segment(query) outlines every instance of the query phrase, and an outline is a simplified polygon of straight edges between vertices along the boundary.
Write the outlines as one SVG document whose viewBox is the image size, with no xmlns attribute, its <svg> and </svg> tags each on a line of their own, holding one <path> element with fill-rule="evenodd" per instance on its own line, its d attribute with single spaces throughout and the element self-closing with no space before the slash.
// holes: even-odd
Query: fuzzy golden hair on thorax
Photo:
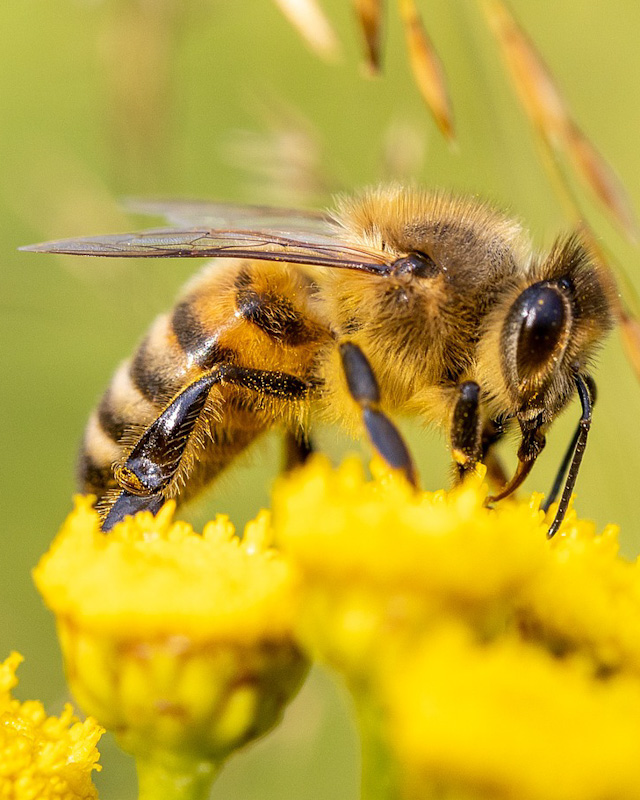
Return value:
<svg viewBox="0 0 640 800">
<path fill-rule="evenodd" d="M 466 245 L 480 244 L 486 247 L 491 242 L 512 248 L 517 261 L 529 263 L 531 250 L 527 236 L 517 221 L 502 214 L 489 204 L 474 197 L 455 195 L 442 191 L 427 191 L 418 187 L 393 184 L 369 188 L 354 196 L 341 196 L 337 198 L 337 220 L 340 226 L 368 246 L 400 254 L 418 247 L 425 239 L 449 237 L 454 230 L 466 233 Z"/>
</svg>

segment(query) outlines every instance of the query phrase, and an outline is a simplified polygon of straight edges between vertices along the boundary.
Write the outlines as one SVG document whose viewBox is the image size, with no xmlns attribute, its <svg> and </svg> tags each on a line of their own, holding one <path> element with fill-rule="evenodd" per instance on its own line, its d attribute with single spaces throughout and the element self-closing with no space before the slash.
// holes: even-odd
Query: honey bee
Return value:
<svg viewBox="0 0 640 800">
<path fill-rule="evenodd" d="M 564 518 L 587 442 L 596 390 L 589 372 L 593 357 L 614 322 L 615 286 L 577 234 L 560 237 L 547 254 L 535 254 L 520 225 L 479 200 L 391 185 L 368 190 L 353 199 L 340 199 L 333 213 L 185 202 L 148 202 L 136 210 L 167 217 L 174 228 L 66 240 L 31 246 L 26 250 L 79 255 L 135 257 L 216 257 L 186 287 L 171 312 L 158 317 L 132 357 L 121 364 L 87 426 L 78 463 L 82 490 L 96 494 L 105 532 L 127 515 L 146 508 L 155 513 L 169 497 L 183 503 L 209 483 L 262 433 L 276 426 L 285 432 L 290 465 L 303 461 L 311 449 L 307 436 L 309 416 L 343 424 L 353 435 L 364 428 L 375 453 L 417 485 L 412 454 L 391 418 L 408 412 L 445 428 L 459 479 L 481 462 L 496 464 L 494 446 L 510 428 L 520 427 L 517 471 L 490 500 L 496 501 L 511 494 L 527 476 L 544 446 L 548 427 L 577 392 L 582 414 L 544 508 L 561 496 L 548 536 L 555 534 Z"/>
</svg>

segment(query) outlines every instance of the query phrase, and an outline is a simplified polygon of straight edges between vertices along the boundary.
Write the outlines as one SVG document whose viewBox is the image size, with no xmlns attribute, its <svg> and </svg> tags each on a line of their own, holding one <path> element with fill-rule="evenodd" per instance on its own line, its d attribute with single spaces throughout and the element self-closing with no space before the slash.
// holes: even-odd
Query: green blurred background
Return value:
<svg viewBox="0 0 640 800">
<path fill-rule="evenodd" d="M 237 3 L 200 0 L 7 0 L 0 4 L 0 133 L 2 257 L 0 308 L 2 368 L 2 555 L 0 657 L 17 648 L 25 656 L 18 696 L 41 698 L 54 713 L 67 698 L 52 620 L 35 593 L 29 573 L 70 508 L 76 448 L 88 413 L 120 360 L 129 353 L 156 313 L 165 308 L 197 263 L 188 260 L 128 261 L 60 259 L 16 252 L 19 245 L 50 238 L 121 230 L 141 225 L 119 211 L 118 197 L 147 194 L 258 202 L 287 199 L 258 177 L 261 148 L 292 117 L 307 121 L 326 183 L 290 197 L 326 204 L 332 190 L 347 190 L 379 181 L 390 131 L 411 125 L 413 146 L 405 139 L 409 173 L 424 184 L 458 189 L 488 197 L 526 222 L 541 247 L 567 224 L 541 165 L 528 125 L 518 106 L 474 0 L 422 2 L 427 25 L 446 66 L 455 110 L 459 144 L 452 151 L 439 136 L 411 81 L 395 9 L 390 3 L 384 76 L 374 81 L 363 79 L 358 32 L 348 3 L 326 0 L 324 5 L 340 35 L 344 51 L 336 64 L 326 64 L 311 54 L 270 0 Z M 640 5 L 634 0 L 513 0 L 512 6 L 559 80 L 580 124 L 621 176 L 637 208 L 640 204 L 640 107 L 637 33 L 640 28 Z M 358 781 L 357 749 L 346 700 L 326 675 L 317 672 L 288 712 L 285 724 L 264 741 L 231 760 L 212 794 L 221 798 L 356 798 Z M 638 472 L 640 393 L 614 334 L 604 352 L 597 374 L 600 394 L 593 431 L 578 485 L 578 508 L 582 516 L 621 523 L 624 551 L 634 557 L 640 547 Z M 268 440 L 249 463 L 236 469 L 187 515 L 198 523 L 215 511 L 226 511 L 239 526 L 268 501 L 268 488 L 278 468 L 278 443 Z M 447 457 L 439 437 L 405 423 L 426 487 L 440 487 L 447 477 Z M 104 770 L 97 779 L 104 800 L 136 796 L 132 763 L 108 741 L 102 745 Z M 580 412 L 575 405 L 559 422 L 527 486 L 545 491 Z M 640 257 L 589 202 L 585 205 L 604 243 L 640 288 Z M 367 450 L 344 441 L 337 431 L 320 431 L 320 441 L 336 460 L 347 449 Z M 415 167 L 410 154 L 423 148 L 424 161 Z"/>
</svg>

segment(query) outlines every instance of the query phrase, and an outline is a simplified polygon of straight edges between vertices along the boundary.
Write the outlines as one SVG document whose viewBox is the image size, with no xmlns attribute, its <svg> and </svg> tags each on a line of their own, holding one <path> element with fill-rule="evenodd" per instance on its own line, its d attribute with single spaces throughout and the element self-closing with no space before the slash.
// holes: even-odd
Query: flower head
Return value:
<svg viewBox="0 0 640 800">
<path fill-rule="evenodd" d="M 274 518 L 279 543 L 302 569 L 306 601 L 302 629 L 310 628 L 312 646 L 352 665 L 362 664 L 366 671 L 381 642 L 396 641 L 448 616 L 463 618 L 483 636 L 502 629 L 515 612 L 514 598 L 542 567 L 548 548 L 544 533 L 544 515 L 537 509 L 537 497 L 525 504 L 505 503 L 496 511 L 484 508 L 486 489 L 478 476 L 453 492 L 415 493 L 402 478 L 377 468 L 374 481 L 367 481 L 357 460 L 348 460 L 335 472 L 319 457 L 307 469 L 280 485 L 274 496 Z"/>
<path fill-rule="evenodd" d="M 243 540 L 238 539 L 228 519 L 221 517 L 206 525 L 201 536 L 185 523 L 172 521 L 173 504 L 167 504 L 155 518 L 148 512 L 123 520 L 108 536 L 102 533 L 90 498 L 77 498 L 75 508 L 52 547 L 34 572 L 37 586 L 56 617 L 70 684 L 79 702 L 117 735 L 123 747 L 145 758 L 163 752 L 190 759 L 221 761 L 234 749 L 269 729 L 278 721 L 288 699 L 297 691 L 307 664 L 291 638 L 295 588 L 292 569 L 269 545 L 269 518 L 265 512 L 248 525 Z"/>
<path fill-rule="evenodd" d="M 544 563 L 534 580 L 523 586 L 518 609 L 519 624 L 529 640 L 540 639 L 553 654 L 580 652 L 588 656 L 595 672 L 628 671 L 640 676 L 640 562 L 630 562 L 620 557 L 617 526 L 609 525 L 599 534 L 593 523 L 579 519 L 573 510 L 564 522 L 561 536 L 554 538 L 546 549 Z"/>
<path fill-rule="evenodd" d="M 74 716 L 70 705 L 66 705 L 60 717 L 47 716 L 42 704 L 37 701 L 20 702 L 11 697 L 11 691 L 17 684 L 15 671 L 22 658 L 14 652 L 0 665 L 0 797 L 18 800 L 90 800 L 98 796 L 91 779 L 91 771 L 100 769 L 96 745 L 104 730 L 90 717 L 82 723 Z"/>
</svg>

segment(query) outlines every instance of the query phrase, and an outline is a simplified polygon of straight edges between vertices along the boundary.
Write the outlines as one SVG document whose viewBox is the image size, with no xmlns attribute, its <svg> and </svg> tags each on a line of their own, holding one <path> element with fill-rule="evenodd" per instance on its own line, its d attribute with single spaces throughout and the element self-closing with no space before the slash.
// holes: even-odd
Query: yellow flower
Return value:
<svg viewBox="0 0 640 800">
<path fill-rule="evenodd" d="M 478 643 L 463 627 L 449 624 L 430 635 L 405 660 L 396 662 L 393 674 L 387 673 L 381 691 L 388 716 L 388 732 L 396 760 L 401 766 L 403 796 L 414 800 L 436 797 L 530 800 L 601 800 L 606 797 L 631 800 L 640 796 L 640 683 L 635 676 L 620 676 L 610 681 L 596 678 L 581 660 L 555 658 L 541 649 L 511 636 L 488 643 Z"/>
<path fill-rule="evenodd" d="M 579 520 L 573 510 L 564 522 L 562 535 L 553 539 L 547 550 L 543 568 L 523 590 L 520 602 L 520 624 L 525 628 L 529 639 L 541 638 L 552 652 L 561 653 L 579 650 L 589 654 L 596 671 L 630 670 L 640 676 L 640 562 L 633 563 L 619 557 L 618 532 L 617 526 L 610 525 L 599 535 L 592 523 Z"/>
<path fill-rule="evenodd" d="M 91 717 L 82 722 L 76 718 L 68 704 L 60 717 L 48 717 L 41 703 L 36 701 L 19 702 L 11 697 L 11 689 L 17 685 L 15 671 L 22 659 L 17 653 L 12 653 L 0 666 L 0 797 L 15 800 L 89 800 L 98 796 L 91 779 L 91 771 L 100 769 L 96 745 L 104 731 Z"/>
<path fill-rule="evenodd" d="M 143 760 L 183 763 L 220 762 L 236 748 L 265 732 L 279 720 L 285 705 L 299 687 L 307 665 L 291 636 L 295 604 L 295 588 L 292 570 L 285 560 L 269 547 L 269 518 L 265 511 L 246 530 L 242 541 L 234 535 L 233 525 L 223 516 L 207 524 L 202 535 L 196 534 L 186 522 L 172 522 L 173 504 L 169 502 L 155 518 L 147 512 L 125 520 L 108 535 L 102 533 L 90 498 L 77 498 L 76 506 L 50 550 L 34 572 L 37 586 L 56 617 L 69 681 L 77 701 L 117 735 L 122 746 Z"/>
<path fill-rule="evenodd" d="M 337 661 L 369 669 L 370 658 L 378 651 L 381 643 L 403 632 L 413 635 L 414 630 L 447 614 L 465 617 L 485 635 L 503 629 L 514 612 L 513 596 L 539 572 L 548 551 L 542 513 L 537 510 L 537 498 L 525 504 L 504 503 L 495 511 L 483 508 L 486 492 L 479 476 L 453 492 L 415 493 L 401 477 L 378 470 L 374 481 L 367 481 L 357 460 L 349 460 L 333 472 L 326 461 L 317 457 L 309 467 L 277 486 L 274 498 L 274 520 L 279 544 L 298 564 L 304 576 L 305 606 L 302 628 L 311 627 L 310 643 L 316 652 L 325 648 Z"/>
<path fill-rule="evenodd" d="M 336 471 L 319 459 L 277 486 L 274 499 L 275 538 L 301 570 L 300 637 L 310 651 L 342 674 L 353 694 L 363 737 L 364 797 L 544 800 L 586 800 L 607 797 L 632 800 L 640 794 L 640 567 L 618 556 L 617 529 L 611 525 L 600 535 L 571 510 L 554 540 L 545 538 L 552 511 L 546 520 L 536 495 L 525 501 L 506 501 L 487 509 L 481 472 L 452 492 L 416 493 L 401 478 L 374 467 L 374 479 L 367 482 L 358 463 L 350 460 Z"/>
</svg>

